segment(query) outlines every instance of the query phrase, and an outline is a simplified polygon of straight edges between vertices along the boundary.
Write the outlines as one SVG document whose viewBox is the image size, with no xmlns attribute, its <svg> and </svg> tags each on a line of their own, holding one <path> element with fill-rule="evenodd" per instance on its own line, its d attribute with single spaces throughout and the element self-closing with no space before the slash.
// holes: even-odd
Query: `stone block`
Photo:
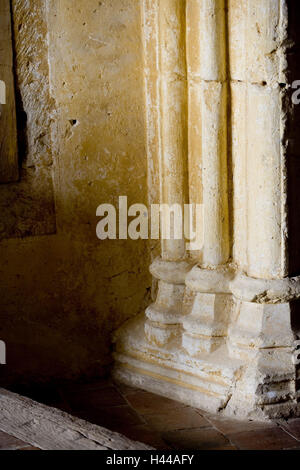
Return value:
<svg viewBox="0 0 300 470">
<path fill-rule="evenodd" d="M 226 77 L 226 49 L 225 4 L 224 0 L 189 0 L 187 3 L 187 47 L 188 73 L 191 78 L 197 78 L 208 81 L 225 81 Z"/>
<path fill-rule="evenodd" d="M 246 0 L 242 2 L 238 0 L 229 0 L 229 39 L 231 79 L 260 84 L 264 82 L 271 84 L 279 83 L 285 81 L 284 69 L 285 69 L 285 56 L 283 43 L 287 37 L 286 27 L 288 14 L 285 3 L 278 0 Z"/>
</svg>

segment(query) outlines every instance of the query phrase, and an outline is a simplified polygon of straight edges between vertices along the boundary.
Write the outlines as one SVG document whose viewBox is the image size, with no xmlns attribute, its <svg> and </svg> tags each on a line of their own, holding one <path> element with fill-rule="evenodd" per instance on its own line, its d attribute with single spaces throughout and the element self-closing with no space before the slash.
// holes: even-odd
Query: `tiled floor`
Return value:
<svg viewBox="0 0 300 470">
<path fill-rule="evenodd" d="M 119 432 L 134 440 L 143 442 L 161 450 L 259 450 L 300 449 L 300 419 L 288 422 L 259 423 L 253 422 L 238 422 L 215 416 L 156 395 L 119 384 L 115 384 L 110 380 L 102 380 L 89 383 L 56 387 L 51 390 L 47 389 L 41 389 L 30 392 L 23 390 L 17 391 L 37 401 L 59 408 L 73 415 L 115 431 Z M 8 437 L 0 436 L 0 449 L 9 445 L 13 448 L 30 448 L 25 444 L 12 440 L 10 444 Z"/>
</svg>

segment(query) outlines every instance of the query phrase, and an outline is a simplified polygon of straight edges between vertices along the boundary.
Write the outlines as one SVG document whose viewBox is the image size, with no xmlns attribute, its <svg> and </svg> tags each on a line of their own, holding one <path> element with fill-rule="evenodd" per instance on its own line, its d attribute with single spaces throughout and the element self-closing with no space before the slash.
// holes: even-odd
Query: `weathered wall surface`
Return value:
<svg viewBox="0 0 300 470">
<path fill-rule="evenodd" d="M 51 169 L 53 159 L 50 142 L 50 119 L 53 102 L 49 96 L 49 72 L 47 60 L 47 28 L 44 15 L 42 15 L 41 2 L 25 2 L 21 0 L 17 0 L 12 3 L 13 9 L 15 54 L 14 58 L 18 117 L 18 130 L 20 170 L 20 181 L 14 184 L 5 184 L 0 187 L 0 239 L 7 239 L 35 235 L 53 234 L 56 230 L 54 196 Z"/>
<path fill-rule="evenodd" d="M 7 343 L 7 364 L 0 372 L 11 379 L 47 379 L 53 377 L 69 378 L 81 374 L 100 374 L 110 362 L 110 332 L 127 319 L 145 308 L 151 281 L 148 274 L 149 259 L 146 243 L 133 241 L 99 241 L 96 237 L 96 207 L 103 203 L 117 203 L 119 195 L 127 195 L 130 203 L 147 201 L 147 169 L 144 124 L 141 33 L 139 2 L 130 0 L 77 0 L 73 2 L 66 0 L 13 0 L 19 121 L 21 125 L 23 167 L 21 181 L 13 186 L 0 186 L 1 224 L 4 234 L 0 246 L 0 338 Z M 47 26 L 48 21 L 48 48 L 46 38 Z M 28 119 L 24 123 L 24 111 Z"/>
</svg>

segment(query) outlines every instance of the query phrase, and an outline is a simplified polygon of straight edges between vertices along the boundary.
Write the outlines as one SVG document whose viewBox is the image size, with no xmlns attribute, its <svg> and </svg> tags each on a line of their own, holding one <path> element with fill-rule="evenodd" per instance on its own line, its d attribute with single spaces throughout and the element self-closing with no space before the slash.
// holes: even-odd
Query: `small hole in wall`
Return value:
<svg viewBox="0 0 300 470">
<path fill-rule="evenodd" d="M 79 122 L 75 119 L 73 119 L 69 120 L 69 121 L 71 125 L 72 126 L 76 126 L 78 123 Z"/>
</svg>

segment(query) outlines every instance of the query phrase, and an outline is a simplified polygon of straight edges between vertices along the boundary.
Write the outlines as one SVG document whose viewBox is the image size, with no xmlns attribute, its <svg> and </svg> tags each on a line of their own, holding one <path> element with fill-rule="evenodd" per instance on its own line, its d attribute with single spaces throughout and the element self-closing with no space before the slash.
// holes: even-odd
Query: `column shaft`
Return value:
<svg viewBox="0 0 300 470">
<path fill-rule="evenodd" d="M 160 118 L 161 130 L 161 203 L 170 205 L 179 204 L 182 208 L 187 201 L 187 108 L 186 85 L 186 59 L 185 36 L 185 0 L 160 0 L 159 5 L 159 38 L 160 60 L 160 72 L 161 114 Z M 164 260 L 176 261 L 185 256 L 185 241 L 183 236 L 182 240 L 162 240 L 162 256 Z"/>
<path fill-rule="evenodd" d="M 189 151 L 190 203 L 203 203 L 204 211 L 204 246 L 198 260 L 203 266 L 217 266 L 228 261 L 229 253 L 228 193 L 227 186 L 228 171 L 227 166 L 227 94 L 226 71 L 226 28 L 224 0 L 187 0 L 187 51 L 188 73 L 189 107 Z"/>
<path fill-rule="evenodd" d="M 198 275 L 203 268 L 215 269 L 228 261 L 230 254 L 228 197 L 228 147 L 227 143 L 228 125 L 228 89 L 226 59 L 226 16 L 224 0 L 187 0 L 187 45 L 189 116 L 189 179 L 190 202 L 196 204 L 203 203 L 203 234 L 204 244 L 202 252 L 192 254 L 192 258 L 198 262 L 200 268 L 195 268 Z M 192 356 L 203 352 L 211 352 L 222 344 L 227 334 L 228 320 L 231 305 L 229 296 L 218 294 L 212 289 L 212 293 L 202 292 L 196 289 L 187 289 L 185 303 L 190 306 L 185 310 L 187 314 L 183 323 L 185 330 L 183 337 L 183 346 Z"/>
<path fill-rule="evenodd" d="M 148 135 L 148 155 L 150 175 L 153 181 L 153 169 L 158 170 L 159 178 L 159 202 L 170 206 L 179 205 L 183 214 L 184 204 L 188 202 L 187 161 L 187 95 L 186 72 L 186 35 L 185 22 L 186 4 L 185 0 L 161 0 L 151 1 L 145 0 L 143 6 L 144 43 L 146 72 L 146 83 Z M 147 309 L 147 320 L 145 329 L 148 340 L 156 344 L 164 344 L 179 334 L 181 326 L 182 306 L 184 291 L 184 282 L 186 267 L 185 263 L 181 263 L 185 256 L 185 241 L 183 232 L 181 239 L 173 239 L 173 231 L 171 230 L 171 239 L 161 241 L 161 259 L 154 263 L 151 270 L 155 277 L 159 281 L 157 301 Z M 165 274 L 169 269 L 183 272 L 179 282 L 174 282 Z M 162 211 L 162 225 L 169 223 L 166 217 L 170 217 L 170 213 Z M 173 224 L 171 219 L 171 228 Z"/>
<path fill-rule="evenodd" d="M 283 135 L 285 124 L 285 117 L 283 109 L 283 92 L 279 84 L 285 82 L 284 70 L 285 66 L 284 43 L 286 39 L 286 18 L 285 1 L 279 0 L 272 1 L 248 0 L 241 2 L 229 0 L 230 62 L 232 84 L 233 108 L 233 131 L 234 205 L 234 259 L 250 276 L 269 279 L 287 276 L 286 235 L 284 176 L 285 169 Z"/>
</svg>

